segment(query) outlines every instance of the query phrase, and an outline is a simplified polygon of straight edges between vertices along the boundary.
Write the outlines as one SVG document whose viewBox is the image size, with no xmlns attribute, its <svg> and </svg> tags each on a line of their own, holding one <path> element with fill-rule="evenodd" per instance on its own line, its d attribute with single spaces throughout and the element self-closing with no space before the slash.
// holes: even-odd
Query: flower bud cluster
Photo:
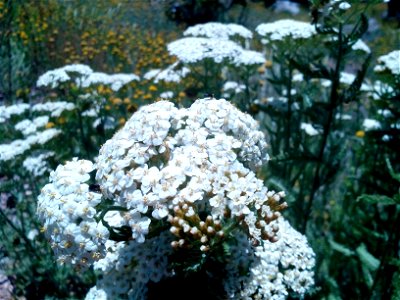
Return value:
<svg viewBox="0 0 400 300">
<path fill-rule="evenodd" d="M 221 221 L 217 219 L 215 219 L 210 215 L 207 216 L 204 221 L 201 220 L 198 214 L 196 206 L 191 203 L 181 203 L 173 207 L 173 215 L 168 215 L 168 221 L 171 223 L 170 232 L 179 239 L 171 242 L 171 246 L 175 249 L 180 248 L 192 248 L 193 245 L 200 244 L 200 251 L 206 252 L 211 249 L 210 242 L 212 241 L 216 242 L 224 238 L 225 234 Z"/>
<path fill-rule="evenodd" d="M 69 262 L 75 265 L 79 268 L 83 267 L 87 267 L 104 256 L 106 251 L 104 245 L 109 235 L 107 228 L 95 220 L 96 211 L 95 207 L 100 203 L 102 195 L 98 193 L 90 191 L 89 186 L 86 182 L 90 179 L 89 173 L 93 171 L 94 167 L 92 162 L 85 160 L 74 160 L 61 165 L 54 171 L 50 174 L 50 183 L 44 186 L 38 199 L 38 204 L 37 213 L 41 222 L 43 223 L 43 230 L 46 236 L 50 240 L 53 250 L 61 263 Z"/>
</svg>

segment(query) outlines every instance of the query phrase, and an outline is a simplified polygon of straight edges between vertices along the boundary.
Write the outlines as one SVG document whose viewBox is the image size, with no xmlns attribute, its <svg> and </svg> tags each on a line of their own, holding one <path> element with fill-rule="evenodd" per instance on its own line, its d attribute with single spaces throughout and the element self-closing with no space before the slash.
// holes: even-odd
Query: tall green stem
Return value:
<svg viewBox="0 0 400 300">
<path fill-rule="evenodd" d="M 343 26 L 342 24 L 339 25 L 338 40 L 338 54 L 332 82 L 331 90 L 328 109 L 328 114 L 327 119 L 323 127 L 323 134 L 318 153 L 317 158 L 317 163 L 313 179 L 312 187 L 309 199 L 304 210 L 304 217 L 301 232 L 305 233 L 307 225 L 311 212 L 316 193 L 320 186 L 320 181 L 321 177 L 320 172 L 323 162 L 324 155 L 331 129 L 332 129 L 335 109 L 338 103 L 339 94 L 338 91 L 340 83 L 340 78 L 341 68 L 343 56 Z"/>
</svg>

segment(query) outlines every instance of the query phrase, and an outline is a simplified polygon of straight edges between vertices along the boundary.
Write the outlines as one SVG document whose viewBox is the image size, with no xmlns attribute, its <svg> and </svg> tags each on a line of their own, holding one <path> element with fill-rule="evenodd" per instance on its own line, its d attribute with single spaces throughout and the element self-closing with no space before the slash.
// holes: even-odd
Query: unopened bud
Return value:
<svg viewBox="0 0 400 300">
<path fill-rule="evenodd" d="M 209 249 L 209 247 L 204 245 L 203 244 L 200 248 L 201 251 L 203 252 L 207 252 Z"/>
<path fill-rule="evenodd" d="M 206 225 L 204 221 L 200 221 L 199 224 L 201 230 L 205 230 L 206 229 Z"/>
<path fill-rule="evenodd" d="M 206 235 L 203 235 L 200 240 L 202 242 L 200 243 L 204 243 L 208 242 L 208 239 Z"/>
<path fill-rule="evenodd" d="M 193 235 L 195 235 L 199 233 L 199 231 L 197 227 L 193 227 L 190 229 L 190 233 Z"/>
<path fill-rule="evenodd" d="M 176 226 L 171 226 L 170 231 L 172 234 L 177 235 L 179 234 L 179 228 L 175 227 Z"/>
<path fill-rule="evenodd" d="M 207 232 L 210 234 L 214 234 L 215 233 L 215 229 L 213 227 L 209 226 L 207 228 Z"/>
<path fill-rule="evenodd" d="M 216 230 L 220 230 L 222 227 L 221 222 L 219 220 L 215 220 L 214 222 L 214 226 Z"/>
<path fill-rule="evenodd" d="M 277 194 L 282 198 L 286 197 L 286 195 L 284 191 L 282 191 Z"/>
<path fill-rule="evenodd" d="M 181 227 L 183 227 L 183 231 L 186 233 L 190 231 L 191 230 L 191 226 L 186 223 Z"/>
</svg>

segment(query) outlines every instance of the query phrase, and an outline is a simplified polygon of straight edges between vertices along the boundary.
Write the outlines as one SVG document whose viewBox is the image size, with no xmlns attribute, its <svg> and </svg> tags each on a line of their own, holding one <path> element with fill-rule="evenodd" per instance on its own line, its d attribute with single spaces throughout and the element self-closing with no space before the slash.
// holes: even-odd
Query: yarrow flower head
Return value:
<svg viewBox="0 0 400 300">
<path fill-rule="evenodd" d="M 174 261 L 173 254 L 194 251 L 194 256 L 201 260 L 218 253 L 224 255 L 223 244 L 235 241 L 237 236 L 243 236 L 243 245 L 249 249 L 249 260 L 245 262 L 249 274 L 266 269 L 275 276 L 288 278 L 281 280 L 283 286 L 303 295 L 312 283 L 311 271 L 313 254 L 304 237 L 299 234 L 298 248 L 302 249 L 297 252 L 296 244 L 279 231 L 285 226 L 281 212 L 287 205 L 284 201 L 285 193 L 268 190 L 256 175 L 256 169 L 268 161 L 265 138 L 256 121 L 249 115 L 242 113 L 228 101 L 207 98 L 195 101 L 189 108 L 176 108 L 172 102 L 162 101 L 140 108 L 126 123 L 124 127 L 101 147 L 95 168 L 91 162 L 75 160 L 57 168 L 51 176 L 51 183 L 44 187 L 39 202 L 38 213 L 60 259 L 79 265 L 94 264 L 97 269 L 103 272 L 103 277 L 89 293 L 87 298 L 117 299 L 127 294 L 130 299 L 146 299 L 148 281 L 157 282 L 182 270 Z M 237 288 L 244 282 L 253 290 L 258 279 L 244 281 L 232 267 L 227 277 L 226 292 L 239 296 Z M 269 245 L 274 245 L 281 237 L 283 245 L 277 251 L 285 252 L 276 258 L 269 269 L 261 258 Z M 91 191 L 87 183 L 91 179 L 89 174 L 96 168 L 95 178 L 99 192 Z M 296 260 L 305 248 L 310 261 L 307 266 Z M 262 287 L 257 293 L 267 299 L 269 292 Z M 275 277 L 265 276 L 266 284 L 275 282 Z M 288 269 L 280 275 L 279 264 Z M 294 277 L 303 275 L 305 284 Z"/>
<path fill-rule="evenodd" d="M 82 76 L 86 76 L 92 73 L 94 71 L 90 67 L 80 64 L 72 64 L 74 65 L 69 65 L 49 71 L 40 76 L 37 82 L 38 87 L 46 86 L 50 86 L 52 89 L 56 87 L 61 83 L 71 80 L 70 74 L 76 74 Z"/>
<path fill-rule="evenodd" d="M 238 36 L 247 39 L 251 39 L 253 36 L 252 32 L 243 26 L 238 24 L 226 24 L 215 22 L 210 22 L 208 23 L 195 25 L 190 27 L 185 30 L 183 34 L 184 36 L 203 37 L 221 39 L 229 40 L 232 37 Z"/>
<path fill-rule="evenodd" d="M 195 63 L 203 60 L 207 58 L 211 59 L 217 63 L 222 63 L 226 59 L 232 59 L 240 54 L 243 50 L 241 46 L 232 41 L 226 40 L 208 38 L 198 37 L 187 37 L 175 41 L 169 44 L 168 45 L 168 50 L 171 55 L 177 56 L 179 60 L 185 63 Z"/>
<path fill-rule="evenodd" d="M 98 72 L 94 72 L 91 68 L 85 65 L 79 64 L 75 64 L 71 65 L 67 65 L 61 68 L 55 69 L 47 72 L 40 76 L 37 82 L 37 87 L 49 87 L 54 89 L 60 85 L 60 84 L 74 79 L 75 84 L 79 87 L 86 88 L 92 85 L 100 84 L 109 85 L 113 91 L 118 91 L 121 87 L 130 82 L 139 80 L 139 76 L 132 74 L 114 74 L 110 75 L 105 73 Z"/>
<path fill-rule="evenodd" d="M 43 224 L 43 230 L 51 242 L 52 247 L 60 262 L 63 263 L 69 262 L 77 266 L 82 268 L 90 266 L 95 261 L 105 256 L 105 243 L 108 238 L 109 234 L 108 230 L 100 223 L 95 220 L 96 211 L 95 206 L 99 204 L 101 200 L 102 194 L 90 191 L 89 186 L 86 182 L 90 179 L 89 173 L 93 171 L 94 167 L 92 162 L 85 160 L 79 160 L 75 159 L 60 166 L 50 174 L 50 183 L 44 186 L 39 197 L 37 212 L 40 220 Z"/>
<path fill-rule="evenodd" d="M 267 39 L 261 41 L 267 44 L 268 40 L 275 41 L 284 40 L 285 38 L 298 39 L 306 39 L 311 37 L 316 34 L 315 26 L 311 24 L 304 22 L 289 19 L 285 19 L 277 21 L 270 23 L 264 23 L 257 26 L 256 31 L 259 35 Z"/>
<path fill-rule="evenodd" d="M 265 63 L 265 59 L 262 53 L 244 49 L 238 44 L 229 40 L 213 38 L 193 37 L 187 37 L 174 41 L 168 45 L 168 50 L 170 54 L 175 56 L 184 63 L 196 63 L 207 59 L 211 59 L 216 63 L 220 63 L 224 62 L 231 63 L 236 66 L 242 66 L 257 65 Z"/>
</svg>

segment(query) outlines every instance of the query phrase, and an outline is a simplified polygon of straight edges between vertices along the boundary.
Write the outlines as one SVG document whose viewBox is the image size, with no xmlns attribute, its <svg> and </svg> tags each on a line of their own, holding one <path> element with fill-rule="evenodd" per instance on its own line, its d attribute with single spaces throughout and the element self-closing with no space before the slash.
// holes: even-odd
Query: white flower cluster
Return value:
<svg viewBox="0 0 400 300">
<path fill-rule="evenodd" d="M 31 112 L 50 112 L 51 117 L 58 117 L 61 115 L 63 111 L 71 111 L 75 109 L 75 105 L 73 103 L 64 101 L 58 101 L 54 102 L 50 102 L 38 103 L 32 106 Z"/>
<path fill-rule="evenodd" d="M 222 88 L 222 89 L 224 92 L 228 91 L 232 91 L 237 94 L 242 92 L 244 91 L 246 87 L 244 84 L 240 84 L 234 81 L 229 81 L 225 82 Z"/>
<path fill-rule="evenodd" d="M 176 109 L 172 103 L 162 101 L 145 107 L 138 111 L 115 136 L 104 144 L 100 151 L 96 178 L 99 182 L 105 195 L 116 203 L 129 209 L 129 215 L 125 216 L 126 225 L 132 227 L 132 238 L 140 242 L 144 242 L 151 223 L 148 213 L 156 220 L 183 213 L 183 218 L 191 218 L 198 213 L 199 206 L 206 205 L 212 220 L 221 220 L 227 209 L 235 217 L 246 215 L 245 223 L 255 239 L 261 239 L 262 235 L 274 237 L 274 229 L 267 224 L 256 229 L 255 224 L 257 211 L 262 215 L 274 219 L 274 213 L 266 203 L 270 197 L 275 197 L 277 202 L 284 195 L 269 192 L 246 165 L 252 168 L 259 166 L 266 160 L 264 135 L 258 130 L 258 124 L 248 115 L 241 113 L 225 100 L 197 100 L 189 109 Z M 178 236 L 181 228 L 184 233 L 191 231 L 201 233 L 202 228 L 189 227 L 187 220 L 179 220 L 168 218 L 173 225 L 172 229 Z M 206 226 L 204 222 L 199 220 L 199 227 Z M 205 248 L 209 238 L 204 237 Z"/>
<path fill-rule="evenodd" d="M 171 91 L 164 91 L 166 92 L 162 92 L 160 95 L 160 98 L 163 99 L 172 99 L 174 97 L 174 93 Z"/>
<path fill-rule="evenodd" d="M 235 65 L 235 66 L 250 65 L 255 65 L 264 63 L 265 59 L 261 53 L 254 51 L 244 49 L 238 44 L 229 40 L 213 38 L 193 37 L 189 37 L 180 39 L 168 44 L 168 50 L 170 54 L 178 57 L 178 59 L 184 63 L 196 63 L 206 59 L 210 59 L 217 63 L 221 63 L 226 61 Z"/>
<path fill-rule="evenodd" d="M 287 38 L 296 39 L 306 39 L 311 37 L 317 33 L 314 25 L 304 22 L 288 19 L 284 19 L 270 23 L 264 23 L 257 26 L 255 30 L 260 36 L 268 38 L 262 41 L 264 43 L 268 43 L 268 40 L 275 41 L 279 40 L 283 40 Z"/>
<path fill-rule="evenodd" d="M 45 127 L 49 120 L 49 116 L 41 116 L 32 120 L 26 119 L 17 123 L 14 127 L 17 130 L 21 132 L 25 136 L 29 135 L 37 131 L 38 128 Z"/>
<path fill-rule="evenodd" d="M 363 126 L 364 130 L 368 131 L 373 130 L 381 129 L 381 123 L 378 121 L 374 119 L 372 119 L 366 118 L 368 119 L 364 119 L 362 126 Z"/>
<path fill-rule="evenodd" d="M 352 7 L 351 6 L 348 2 L 341 2 L 338 7 L 339 7 L 339 9 L 343 10 L 347 10 Z"/>
<path fill-rule="evenodd" d="M 90 191 L 89 186 L 86 182 L 90 179 L 89 173 L 94 170 L 94 166 L 92 162 L 85 160 L 79 160 L 75 159 L 63 165 L 58 166 L 57 169 L 50 174 L 50 183 L 44 186 L 38 199 L 37 213 L 41 222 L 43 223 L 43 229 L 47 237 L 50 239 L 53 250 L 61 263 L 69 262 L 75 265 L 79 268 L 84 268 L 91 265 L 96 261 L 105 256 L 105 244 L 109 236 L 107 228 L 95 220 L 96 212 L 95 207 L 101 202 L 102 194 Z"/>
<path fill-rule="evenodd" d="M 99 72 L 95 72 L 89 67 L 85 65 L 79 64 L 74 64 L 72 65 L 67 65 L 61 68 L 49 71 L 39 77 L 37 84 L 38 87 L 47 87 L 56 88 L 60 84 L 71 80 L 75 77 L 75 82 L 77 86 L 85 88 L 95 84 L 100 84 L 109 85 L 113 91 L 117 91 L 123 86 L 128 83 L 132 81 L 139 80 L 138 76 L 134 74 L 113 74 L 111 75 Z"/>
<path fill-rule="evenodd" d="M 307 247 L 305 238 L 285 230 L 286 223 L 282 222 L 280 211 L 286 207 L 283 192 L 269 191 L 256 176 L 255 170 L 268 160 L 264 135 L 259 129 L 258 124 L 252 117 L 239 111 L 229 101 L 207 98 L 195 101 L 189 108 L 178 109 L 173 103 L 162 101 L 140 108 L 126 123 L 124 127 L 102 146 L 96 164 L 96 181 L 102 194 L 91 192 L 87 183 L 94 168 L 92 162 L 75 160 L 57 168 L 51 175 L 51 183 L 44 187 L 39 199 L 38 214 L 60 260 L 70 262 L 81 267 L 92 264 L 104 274 L 95 287 L 91 289 L 86 299 L 117 299 L 125 296 L 131 299 L 145 299 L 148 281 L 156 282 L 175 274 L 168 257 L 177 249 L 192 249 L 205 255 L 235 232 L 245 237 L 243 242 L 249 250 L 247 258 L 243 263 L 251 273 L 250 281 L 236 276 L 237 272 L 230 268 L 233 273 L 226 285 L 227 293 L 238 293 L 237 287 L 243 282 L 260 295 L 267 299 L 269 294 L 264 289 L 279 277 L 284 290 L 290 289 L 301 294 L 309 288 L 310 281 L 304 273 L 308 268 L 304 261 L 301 246 Z M 267 250 L 276 252 L 280 255 L 275 263 L 265 264 Z M 115 242 L 115 232 L 124 233 L 122 242 Z M 276 277 L 270 277 L 256 273 L 261 271 Z M 279 270 L 278 265 L 283 265 L 284 271 Z M 103 196 L 105 202 L 98 206 Z M 296 275 L 306 279 L 291 278 Z"/>
<path fill-rule="evenodd" d="M 170 66 L 163 70 L 159 69 L 153 69 L 147 72 L 143 77 L 143 78 L 147 80 L 151 80 L 155 83 L 157 83 L 161 81 L 166 82 L 172 82 L 179 83 L 190 71 L 187 67 L 183 67 L 180 69 L 176 70 L 177 67 L 179 63 L 178 61 Z"/>
<path fill-rule="evenodd" d="M 55 153 L 51 151 L 48 152 L 40 154 L 37 156 L 30 156 L 25 159 L 23 163 L 24 168 L 29 172 L 35 177 L 37 177 L 42 176 L 45 172 L 49 171 L 49 168 L 47 164 L 46 159 L 50 157 L 55 155 Z"/>
<path fill-rule="evenodd" d="M 117 91 L 127 84 L 132 81 L 139 81 L 139 76 L 132 74 L 114 74 L 110 75 L 105 73 L 97 72 L 93 72 L 87 75 L 89 76 L 84 76 L 78 79 L 77 82 L 78 86 L 86 88 L 92 85 L 100 84 L 109 85 L 113 91 Z"/>
<path fill-rule="evenodd" d="M 36 131 L 30 132 L 29 128 L 24 128 L 26 124 L 20 123 L 18 124 L 30 134 L 24 139 L 17 139 L 8 144 L 0 144 L 0 161 L 7 161 L 11 160 L 27 151 L 34 145 L 38 144 L 42 145 L 48 142 L 61 133 L 61 130 L 53 128 L 46 129 L 42 131 Z"/>
<path fill-rule="evenodd" d="M 51 88 L 55 88 L 61 83 L 71 80 L 70 73 L 77 74 L 82 76 L 86 76 L 92 73 L 94 71 L 90 67 L 80 64 L 73 64 L 71 65 L 66 65 L 66 66 L 49 71 L 44 74 L 40 76 L 36 84 L 39 87 L 45 86 L 44 87 L 50 86 Z"/>
<path fill-rule="evenodd" d="M 259 52 L 250 50 L 242 50 L 240 55 L 233 58 L 233 64 L 238 67 L 242 66 L 246 66 L 259 65 L 264 64 L 266 61 L 263 54 Z"/>
<path fill-rule="evenodd" d="M 365 42 L 360 39 L 359 39 L 352 45 L 352 49 L 355 50 L 359 50 L 369 54 L 370 52 L 371 54 L 371 51 L 369 47 Z"/>
<path fill-rule="evenodd" d="M 345 85 L 351 85 L 354 81 L 356 79 L 356 75 L 349 73 L 345 72 L 341 72 L 340 75 L 340 83 L 344 84 Z M 320 84 L 324 87 L 329 87 L 332 85 L 332 81 L 328 79 L 323 79 L 321 80 L 311 79 L 321 83 Z M 360 88 L 361 91 L 367 92 L 371 91 L 371 87 L 368 85 L 364 83 L 363 82 Z"/>
<path fill-rule="evenodd" d="M 393 74 L 393 75 L 398 76 L 400 75 L 400 50 L 396 50 L 384 55 L 379 57 L 377 61 L 378 61 L 378 64 L 374 69 L 375 72 L 381 72 L 388 71 Z"/>
<path fill-rule="evenodd" d="M 244 243 L 239 244 L 239 252 L 251 257 L 250 277 L 237 277 L 241 280 L 236 280 L 236 292 L 234 284 L 235 280 L 232 276 L 238 276 L 234 272 L 226 274 L 230 284 L 229 291 L 230 289 L 229 297 L 232 299 L 241 299 L 245 300 L 258 299 L 284 300 L 293 292 L 301 297 L 314 285 L 314 274 L 313 270 L 315 263 L 315 255 L 313 251 L 309 246 L 305 237 L 291 227 L 289 223 L 279 217 L 278 222 L 280 228 L 278 241 L 273 243 L 266 241 L 252 253 Z M 234 270 L 231 265 L 227 270 Z M 232 261 L 231 264 L 237 264 L 237 261 Z"/>
<path fill-rule="evenodd" d="M 177 56 L 179 60 L 185 63 L 195 63 L 201 61 L 205 59 L 211 59 L 217 63 L 222 63 L 226 59 L 234 59 L 235 56 L 239 56 L 242 50 L 242 49 L 239 45 L 232 41 L 207 38 L 191 37 L 179 39 L 169 44 L 168 45 L 168 50 L 171 55 Z"/>
<path fill-rule="evenodd" d="M 310 136 L 314 136 L 320 134 L 321 132 L 321 131 L 316 129 L 313 125 L 308 123 L 302 122 L 301 125 L 300 129 L 305 131 L 306 134 Z"/>
<path fill-rule="evenodd" d="M 0 107 L 0 123 L 4 123 L 14 115 L 20 115 L 22 114 L 30 108 L 30 105 L 25 103 L 19 103 L 21 104 L 16 104 L 8 106 L 2 105 Z"/>
<path fill-rule="evenodd" d="M 100 260 L 94 264 L 94 268 L 103 274 L 102 279 L 98 280 L 96 286 L 91 289 L 86 296 L 85 300 L 95 300 L 102 299 L 107 300 L 127 298 L 137 300 L 145 300 L 147 293 L 147 283 L 150 281 L 155 283 L 171 275 L 168 270 L 168 256 L 174 251 L 170 245 L 171 241 L 171 236 L 166 232 L 160 233 L 160 235 L 147 240 L 146 243 L 140 244 L 133 242 L 124 243 L 124 242 L 110 244 L 107 248 L 111 249 L 107 254 L 105 258 Z M 135 265 L 134 269 L 131 265 Z"/>
<path fill-rule="evenodd" d="M 243 26 L 236 24 L 224 24 L 216 22 L 208 22 L 210 23 L 200 24 L 189 27 L 185 30 L 183 34 L 184 36 L 203 37 L 221 39 L 227 40 L 234 36 L 238 36 L 247 39 L 251 39 L 253 36 L 252 32 Z"/>
</svg>

